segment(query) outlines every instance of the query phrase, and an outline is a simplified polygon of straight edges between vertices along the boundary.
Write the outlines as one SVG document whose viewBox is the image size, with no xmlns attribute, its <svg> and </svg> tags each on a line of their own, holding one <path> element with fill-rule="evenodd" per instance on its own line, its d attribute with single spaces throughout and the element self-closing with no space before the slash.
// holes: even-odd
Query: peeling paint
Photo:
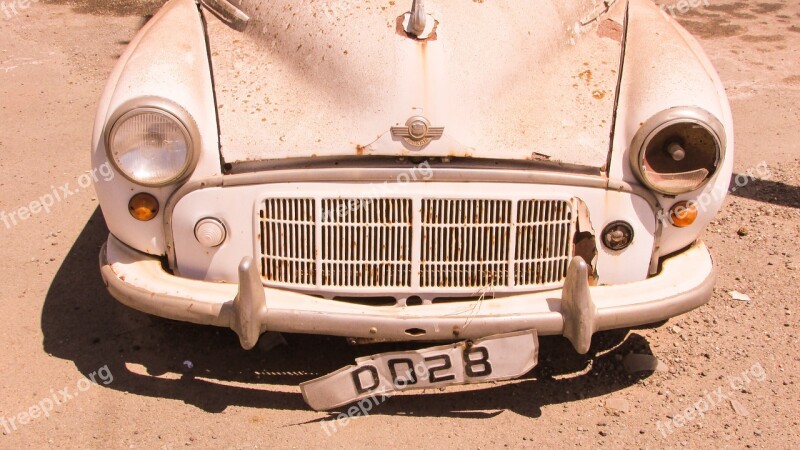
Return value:
<svg viewBox="0 0 800 450">
<path fill-rule="evenodd" d="M 596 234 L 591 222 L 588 206 L 580 199 L 574 197 L 573 201 L 577 206 L 577 211 L 576 232 L 573 239 L 574 245 L 574 255 L 582 257 L 590 267 L 589 276 L 590 285 L 596 285 L 598 277 L 596 268 L 598 257 Z"/>
</svg>

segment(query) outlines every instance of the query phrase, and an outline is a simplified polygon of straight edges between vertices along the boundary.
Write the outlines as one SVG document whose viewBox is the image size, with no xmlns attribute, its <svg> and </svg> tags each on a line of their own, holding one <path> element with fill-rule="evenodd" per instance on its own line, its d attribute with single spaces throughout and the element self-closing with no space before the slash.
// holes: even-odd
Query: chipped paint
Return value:
<svg viewBox="0 0 800 450">
<path fill-rule="evenodd" d="M 589 281 L 590 285 L 596 285 L 598 277 L 597 274 L 597 265 L 598 255 L 596 233 L 592 225 L 589 209 L 585 202 L 578 198 L 572 198 L 577 207 L 577 211 L 576 232 L 573 239 L 574 256 L 579 256 L 583 258 L 589 266 Z"/>
</svg>

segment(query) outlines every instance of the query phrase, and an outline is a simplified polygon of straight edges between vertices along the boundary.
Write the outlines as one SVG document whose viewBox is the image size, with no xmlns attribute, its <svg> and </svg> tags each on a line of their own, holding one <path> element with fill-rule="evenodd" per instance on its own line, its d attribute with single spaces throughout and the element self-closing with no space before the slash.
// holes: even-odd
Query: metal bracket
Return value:
<svg viewBox="0 0 800 450">
<path fill-rule="evenodd" d="M 240 32 L 245 30 L 250 20 L 249 16 L 238 8 L 226 0 L 199 0 L 199 2 L 217 16 L 219 19 L 232 28 Z"/>
</svg>

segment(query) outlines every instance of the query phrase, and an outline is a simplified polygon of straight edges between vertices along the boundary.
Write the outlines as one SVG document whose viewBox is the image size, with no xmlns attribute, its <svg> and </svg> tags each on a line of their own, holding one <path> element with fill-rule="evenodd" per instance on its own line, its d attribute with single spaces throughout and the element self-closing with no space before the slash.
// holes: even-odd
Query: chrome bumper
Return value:
<svg viewBox="0 0 800 450">
<path fill-rule="evenodd" d="M 701 306 L 710 299 L 717 271 L 707 247 L 701 242 L 664 261 L 661 273 L 644 281 L 614 286 L 588 286 L 587 267 L 579 257 L 572 260 L 563 289 L 517 295 L 495 299 L 402 307 L 394 306 L 368 306 L 322 299 L 304 294 L 263 287 L 257 266 L 251 258 L 244 258 L 239 266 L 239 285 L 206 282 L 176 277 L 164 271 L 160 260 L 129 248 L 112 235 L 101 251 L 100 258 L 101 272 L 110 293 L 123 304 L 146 313 L 171 319 L 230 328 L 237 333 L 244 348 L 253 348 L 262 332 L 268 331 L 396 340 L 441 340 L 470 339 L 535 328 L 539 335 L 563 335 L 570 339 L 578 352 L 587 353 L 594 333 L 598 331 L 648 324 L 679 315 Z"/>
</svg>

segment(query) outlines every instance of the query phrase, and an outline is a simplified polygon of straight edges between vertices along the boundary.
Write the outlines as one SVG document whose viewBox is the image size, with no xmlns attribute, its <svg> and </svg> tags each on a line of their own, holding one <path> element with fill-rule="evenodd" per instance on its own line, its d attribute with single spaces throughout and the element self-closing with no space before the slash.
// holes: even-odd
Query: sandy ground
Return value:
<svg viewBox="0 0 800 450">
<path fill-rule="evenodd" d="M 88 149 L 94 111 L 104 80 L 122 50 L 157 2 L 83 0 L 75 4 L 33 2 L 16 17 L 0 16 L 0 210 L 13 210 L 69 182 L 76 194 L 9 229 L 0 222 L 0 312 L 3 346 L 0 355 L 0 447 L 175 448 L 188 446 L 236 448 L 273 447 L 528 447 L 595 446 L 653 448 L 669 447 L 788 448 L 800 446 L 797 331 L 800 243 L 800 6 L 793 0 L 764 3 L 717 0 L 677 16 L 700 40 L 719 70 L 730 95 L 736 121 L 737 174 L 766 164 L 768 175 L 737 188 L 705 236 L 722 271 L 712 301 L 700 309 L 655 328 L 596 335 L 592 357 L 577 357 L 563 338 L 542 339 L 541 364 L 525 379 L 488 386 L 396 396 L 344 426 L 324 427 L 331 415 L 309 411 L 299 394 L 298 383 L 351 363 L 355 356 L 379 352 L 388 347 L 349 347 L 340 339 L 287 335 L 288 346 L 243 352 L 232 332 L 160 320 L 121 306 L 106 293 L 98 273 L 97 253 L 107 234 L 92 189 L 78 189 L 80 177 L 90 165 Z M 662 371 L 627 374 L 622 361 L 631 352 L 652 352 L 663 364 Z M 18 414 L 55 397 L 60 404 L 47 416 L 20 424 Z M 751 302 L 734 301 L 728 293 L 735 290 L 750 295 Z M 89 385 L 80 380 L 93 372 L 98 383 Z M 706 411 L 686 414 L 694 405 Z"/>
</svg>

